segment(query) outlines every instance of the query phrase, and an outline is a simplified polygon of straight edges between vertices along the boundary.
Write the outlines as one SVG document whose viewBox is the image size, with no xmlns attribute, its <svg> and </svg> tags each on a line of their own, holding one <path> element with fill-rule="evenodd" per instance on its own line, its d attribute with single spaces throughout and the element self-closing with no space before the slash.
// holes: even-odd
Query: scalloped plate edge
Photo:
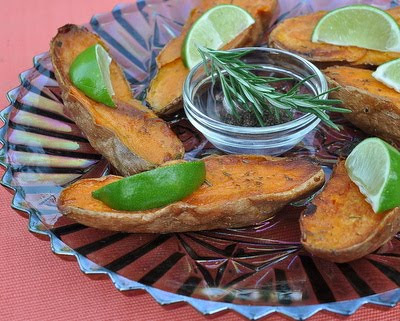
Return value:
<svg viewBox="0 0 400 321">
<path fill-rule="evenodd" d="M 255 320 L 276 312 L 297 320 L 305 320 L 320 311 L 327 311 L 347 316 L 356 312 L 359 308 L 365 304 L 372 304 L 380 306 L 393 307 L 400 301 L 400 288 L 383 293 L 348 301 L 305 306 L 260 306 L 240 305 L 228 303 L 203 300 L 176 294 L 168 292 L 130 280 L 104 268 L 96 264 L 72 249 L 55 236 L 52 232 L 48 230 L 40 220 L 35 209 L 20 204 L 19 200 L 23 199 L 20 189 L 11 185 L 7 178 L 9 176 L 10 166 L 5 160 L 5 135 L 8 127 L 7 124 L 8 115 L 19 92 L 25 76 L 36 69 L 32 68 L 19 74 L 20 85 L 7 93 L 6 96 L 10 104 L 0 111 L 0 119 L 3 123 L 0 128 L 0 141 L 3 145 L 0 149 L 0 165 L 4 167 L 5 171 L 1 179 L 0 184 L 11 190 L 14 194 L 11 204 L 11 208 L 28 214 L 28 229 L 33 233 L 49 236 L 51 249 L 53 253 L 60 255 L 75 256 L 80 269 L 85 274 L 107 274 L 118 291 L 139 290 L 144 290 L 153 297 L 156 302 L 162 305 L 184 302 L 189 304 L 201 313 L 205 315 L 213 314 L 227 310 L 235 311 L 248 319 Z M 32 58 L 35 65 L 43 55 L 43 53 Z M 116 5 L 112 11 L 117 10 L 119 5 Z"/>
</svg>

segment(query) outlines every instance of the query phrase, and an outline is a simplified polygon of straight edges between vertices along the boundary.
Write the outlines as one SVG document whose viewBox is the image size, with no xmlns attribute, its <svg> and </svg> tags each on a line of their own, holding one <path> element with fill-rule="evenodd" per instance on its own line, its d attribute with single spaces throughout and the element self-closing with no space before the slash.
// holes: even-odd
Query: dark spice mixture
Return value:
<svg viewBox="0 0 400 321">
<path fill-rule="evenodd" d="M 227 113 L 221 115 L 221 119 L 223 122 L 231 125 L 247 127 L 261 127 L 254 113 L 248 111 L 242 110 L 238 110 L 238 118 L 231 114 Z M 285 110 L 279 110 L 278 112 L 279 116 L 279 120 L 277 121 L 274 116 L 271 112 L 266 110 L 262 116 L 262 119 L 267 126 L 271 126 L 281 124 L 293 120 L 293 115 L 290 111 L 288 112 Z"/>
</svg>

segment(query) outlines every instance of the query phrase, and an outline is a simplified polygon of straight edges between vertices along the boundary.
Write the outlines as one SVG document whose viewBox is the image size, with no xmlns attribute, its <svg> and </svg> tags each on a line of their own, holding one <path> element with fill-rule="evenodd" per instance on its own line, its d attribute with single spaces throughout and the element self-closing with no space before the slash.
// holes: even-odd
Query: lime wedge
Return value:
<svg viewBox="0 0 400 321">
<path fill-rule="evenodd" d="M 96 101 L 111 107 L 115 107 L 112 97 L 114 94 L 110 76 L 110 64 L 112 59 L 104 48 L 99 43 L 88 48 L 79 54 L 72 63 L 69 72 L 70 79 L 74 85 L 89 97 Z"/>
<path fill-rule="evenodd" d="M 206 174 L 206 170 L 204 161 L 192 161 L 161 167 L 145 172 L 130 176 L 109 184 L 97 190 L 92 192 L 92 196 L 106 204 L 113 209 L 120 210 L 136 211 L 162 207 L 169 204 L 180 200 L 191 194 L 203 184 Z"/>
<path fill-rule="evenodd" d="M 377 68 L 375 72 L 372 73 L 372 76 L 379 81 L 383 83 L 387 86 L 392 88 L 397 91 L 400 92 L 400 59 L 397 59 L 390 61 L 381 65 Z"/>
<path fill-rule="evenodd" d="M 373 210 L 377 213 L 400 206 L 400 152 L 390 145 L 379 138 L 368 138 L 356 146 L 347 159 L 345 164 L 349 175 L 351 179 L 359 188 L 361 192 L 366 196 L 366 200 L 372 205 Z"/>
<path fill-rule="evenodd" d="M 384 11 L 375 7 L 367 5 L 351 5 L 334 10 L 325 15 L 318 23 L 315 28 L 312 35 L 312 42 L 323 42 L 337 45 L 348 46 L 353 46 L 382 51 L 391 51 L 400 52 L 400 31 L 399 26 L 394 18 Z"/>
<path fill-rule="evenodd" d="M 218 5 L 206 11 L 193 25 L 188 32 L 183 43 L 181 56 L 186 67 L 191 68 L 198 64 L 202 59 L 197 47 L 202 46 L 212 49 L 219 49 L 237 37 L 242 32 L 255 22 L 252 16 L 245 10 L 238 6 L 232 5 Z"/>
</svg>

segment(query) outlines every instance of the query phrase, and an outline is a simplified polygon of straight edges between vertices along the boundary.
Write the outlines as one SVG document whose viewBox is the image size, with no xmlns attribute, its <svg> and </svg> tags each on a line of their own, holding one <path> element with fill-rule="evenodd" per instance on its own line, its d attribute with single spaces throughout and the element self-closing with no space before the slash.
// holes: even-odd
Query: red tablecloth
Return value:
<svg viewBox="0 0 400 321">
<path fill-rule="evenodd" d="M 12 194 L 4 188 L 0 187 L 0 310 L 0 320 L 177 320 L 200 320 L 215 319 L 220 320 L 245 319 L 232 312 L 225 312 L 208 317 L 203 316 L 188 305 L 178 304 L 161 307 L 147 293 L 139 292 L 122 293 L 116 290 L 109 279 L 105 277 L 95 279 L 81 273 L 75 260 L 54 255 L 51 251 L 48 240 L 32 234 L 27 230 L 27 220 L 25 214 L 20 214 L 10 208 Z M 22 0 L 1 0 L 0 39 L 0 107 L 7 106 L 5 94 L 8 90 L 19 85 L 18 74 L 32 66 L 32 56 L 48 50 L 48 44 L 57 27 L 69 22 L 78 24 L 87 22 L 94 13 L 110 11 L 115 4 L 115 0 L 71 0 L 63 1 L 41 0 L 30 1 Z M 309 320 L 400 320 L 400 305 L 393 309 L 367 306 L 348 318 L 334 315 L 330 313 L 319 313 Z M 268 320 L 288 320 L 288 318 L 275 314 Z M 5 172 L 0 169 L 0 176 Z"/>
</svg>

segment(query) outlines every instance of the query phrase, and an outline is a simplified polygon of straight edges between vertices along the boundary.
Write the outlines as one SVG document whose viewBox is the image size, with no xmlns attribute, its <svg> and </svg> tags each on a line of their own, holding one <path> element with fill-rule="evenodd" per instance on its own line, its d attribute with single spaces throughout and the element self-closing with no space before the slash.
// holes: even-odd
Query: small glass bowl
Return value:
<svg viewBox="0 0 400 321">
<path fill-rule="evenodd" d="M 185 81 L 183 91 L 184 109 L 189 120 L 215 147 L 229 153 L 250 154 L 279 155 L 289 150 L 297 144 L 312 130 L 319 124 L 320 119 L 312 114 L 303 114 L 291 121 L 277 125 L 262 127 L 248 127 L 231 125 L 223 122 L 215 113 L 216 105 L 216 98 L 212 90 L 205 88 L 211 88 L 211 77 L 206 75 L 203 64 L 201 62 L 191 70 Z M 325 78 L 321 71 L 314 65 L 300 56 L 281 50 L 263 47 L 234 49 L 237 50 L 252 50 L 242 58 L 245 62 L 262 66 L 262 72 L 281 77 L 291 77 L 299 81 L 311 75 L 316 75 L 304 83 L 310 93 L 318 96 L 329 89 Z M 320 95 L 320 99 L 326 99 L 328 94 Z"/>
</svg>

